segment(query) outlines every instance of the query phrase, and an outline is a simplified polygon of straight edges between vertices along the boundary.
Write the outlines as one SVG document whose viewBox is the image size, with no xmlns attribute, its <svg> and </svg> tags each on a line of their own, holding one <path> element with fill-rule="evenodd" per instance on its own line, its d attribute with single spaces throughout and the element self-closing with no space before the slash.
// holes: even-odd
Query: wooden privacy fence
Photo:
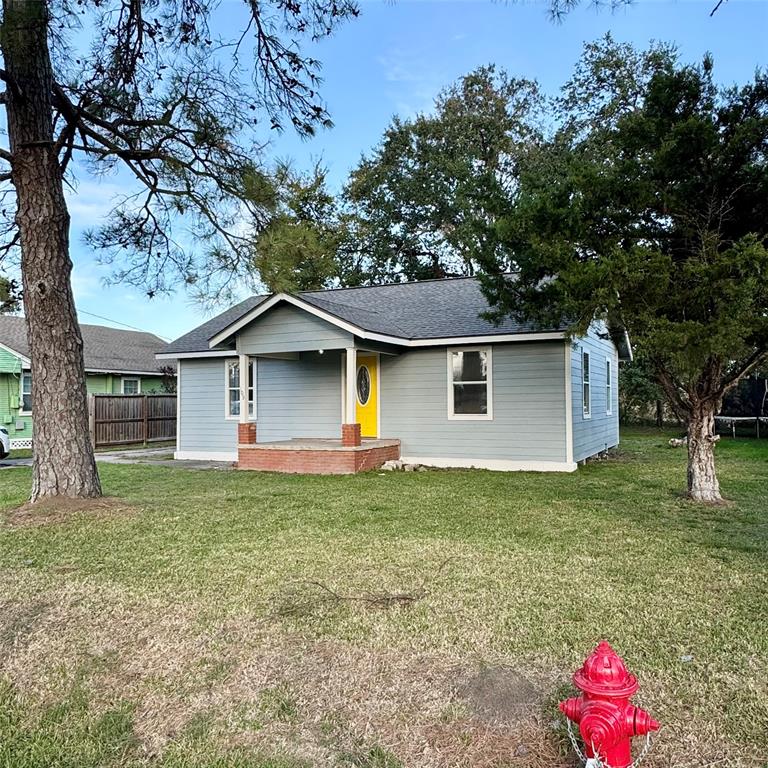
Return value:
<svg viewBox="0 0 768 768">
<path fill-rule="evenodd" d="M 117 395 L 109 394 L 90 394 L 89 399 L 89 425 L 91 440 L 95 447 L 126 444 L 146 443 L 175 440 L 176 434 L 177 396 L 172 394 Z"/>
</svg>

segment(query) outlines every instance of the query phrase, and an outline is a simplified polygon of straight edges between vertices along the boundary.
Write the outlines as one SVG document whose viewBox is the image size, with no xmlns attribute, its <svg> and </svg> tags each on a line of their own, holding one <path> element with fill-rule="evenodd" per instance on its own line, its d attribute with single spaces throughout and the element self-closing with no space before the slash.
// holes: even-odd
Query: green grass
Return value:
<svg viewBox="0 0 768 768">
<path fill-rule="evenodd" d="M 667 435 L 637 429 L 624 436 L 620 456 L 567 475 L 446 471 L 315 477 L 173 469 L 153 466 L 100 465 L 105 490 L 135 508 L 131 514 L 76 514 L 63 523 L 26 527 L 0 526 L 0 672 L 8 686 L 0 705 L 0 767 L 49 765 L 285 765 L 284 760 L 337 765 L 410 765 L 422 763 L 423 743 L 433 744 L 429 765 L 473 763 L 495 735 L 500 751 L 505 731 L 480 730 L 454 692 L 453 678 L 489 664 L 515 668 L 534 681 L 542 697 L 541 723 L 527 754 L 563 749 L 562 733 L 551 729 L 552 703 L 593 643 L 606 636 L 642 680 L 642 703 L 667 726 L 655 750 L 657 765 L 698 765 L 730 757 L 733 765 L 757 765 L 768 749 L 768 634 L 765 630 L 768 599 L 768 441 L 723 439 L 718 446 L 718 468 L 728 507 L 700 507 L 684 500 L 685 453 L 666 446 Z M 2 471 L 0 510 L 21 505 L 28 491 L 29 469 Z M 414 603 L 382 610 L 361 597 L 393 593 L 412 595 Z M 203 736 L 187 733 L 201 715 L 206 725 Z M 65 707 L 53 729 L 48 711 Z M 61 756 L 46 763 L 48 749 Z"/>
</svg>

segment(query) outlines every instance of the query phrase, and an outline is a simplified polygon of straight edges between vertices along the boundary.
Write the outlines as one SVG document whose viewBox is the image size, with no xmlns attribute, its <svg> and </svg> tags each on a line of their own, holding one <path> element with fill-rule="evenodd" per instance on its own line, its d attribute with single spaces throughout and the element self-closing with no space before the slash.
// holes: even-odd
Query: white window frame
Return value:
<svg viewBox="0 0 768 768">
<path fill-rule="evenodd" d="M 612 358 L 607 356 L 605 369 L 606 373 L 606 415 L 612 415 L 613 389 L 613 382 L 612 378 L 613 370 L 613 362 Z"/>
<path fill-rule="evenodd" d="M 581 379 L 582 407 L 582 413 L 585 420 L 591 419 L 592 413 L 591 406 L 592 398 L 591 400 L 592 389 L 591 385 L 592 381 L 591 358 L 590 352 L 586 350 L 582 350 Z"/>
<path fill-rule="evenodd" d="M 32 409 L 26 410 L 24 408 L 24 380 L 26 376 L 29 376 L 30 382 L 30 389 L 29 394 L 31 400 L 32 388 L 32 375 L 31 370 L 22 370 L 19 379 L 19 410 L 18 414 L 19 416 L 32 414 Z"/>
<path fill-rule="evenodd" d="M 491 346 L 473 346 L 465 347 L 448 347 L 447 352 L 447 418 L 451 420 L 472 421 L 488 421 L 493 419 L 493 354 Z M 462 382 L 470 384 L 486 384 L 487 390 L 487 414 L 455 414 L 454 408 L 453 354 L 460 352 L 473 352 L 471 351 L 484 352 L 487 357 L 487 377 L 485 382 L 480 381 L 474 382 Z"/>
<path fill-rule="evenodd" d="M 231 390 L 236 389 L 240 390 L 240 385 L 236 388 L 229 385 L 229 373 L 231 364 L 239 367 L 240 362 L 239 358 L 227 358 L 224 362 L 224 415 L 226 420 L 240 421 L 241 415 L 232 415 L 230 407 Z M 248 406 L 249 410 L 248 421 L 256 421 L 256 381 L 257 371 L 255 358 L 249 358 L 249 365 L 253 371 L 253 385 L 248 388 Z"/>
<path fill-rule="evenodd" d="M 121 394 L 141 394 L 141 377 L 121 377 Z M 137 384 L 137 393 L 125 393 L 125 381 L 135 381 Z"/>
</svg>

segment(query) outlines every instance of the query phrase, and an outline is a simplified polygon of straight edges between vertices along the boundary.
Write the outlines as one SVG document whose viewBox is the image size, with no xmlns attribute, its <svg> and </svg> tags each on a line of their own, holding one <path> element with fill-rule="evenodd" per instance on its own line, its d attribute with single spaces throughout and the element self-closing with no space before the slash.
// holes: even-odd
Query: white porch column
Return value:
<svg viewBox="0 0 768 768">
<path fill-rule="evenodd" d="M 239 366 L 240 413 L 238 427 L 238 445 L 251 445 L 257 443 L 256 428 L 256 422 L 249 419 L 249 356 L 244 354 L 238 354 Z"/>
<path fill-rule="evenodd" d="M 361 445 L 361 427 L 356 418 L 356 380 L 357 368 L 356 347 L 346 348 L 346 371 L 345 412 L 343 416 L 341 428 L 342 433 L 341 437 L 342 446 L 353 447 Z"/>
<path fill-rule="evenodd" d="M 350 347 L 346 349 L 346 382 L 344 423 L 356 423 L 356 378 L 357 372 L 356 351 L 356 347 Z"/>
<path fill-rule="evenodd" d="M 244 424 L 249 423 L 249 407 L 248 386 L 249 364 L 249 356 L 244 354 L 239 354 L 239 378 L 240 400 L 240 412 L 239 423 Z"/>
</svg>

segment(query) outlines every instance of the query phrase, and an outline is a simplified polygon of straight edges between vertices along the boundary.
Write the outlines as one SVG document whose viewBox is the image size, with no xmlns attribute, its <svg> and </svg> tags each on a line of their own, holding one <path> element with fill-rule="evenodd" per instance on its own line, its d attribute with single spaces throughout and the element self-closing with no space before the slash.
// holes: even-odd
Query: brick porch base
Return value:
<svg viewBox="0 0 768 768">
<path fill-rule="evenodd" d="M 400 440 L 364 440 L 360 446 L 343 446 L 339 440 L 298 440 L 256 444 L 239 444 L 237 469 L 314 474 L 349 474 L 374 469 L 382 465 L 385 461 L 400 459 Z"/>
</svg>

